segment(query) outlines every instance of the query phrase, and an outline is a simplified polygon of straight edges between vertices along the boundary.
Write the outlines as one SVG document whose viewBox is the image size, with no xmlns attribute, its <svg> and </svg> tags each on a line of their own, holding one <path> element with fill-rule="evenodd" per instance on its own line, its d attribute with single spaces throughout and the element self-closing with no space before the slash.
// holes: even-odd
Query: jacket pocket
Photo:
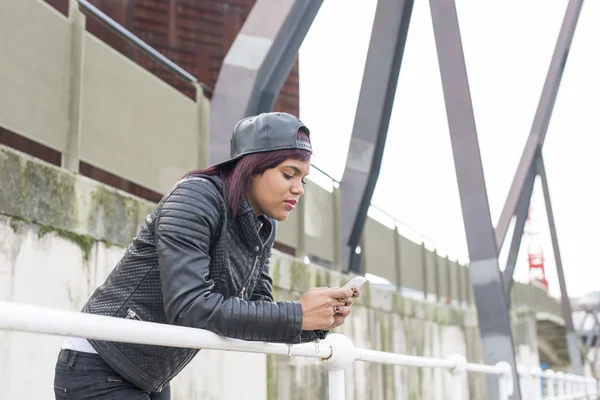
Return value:
<svg viewBox="0 0 600 400">
<path fill-rule="evenodd" d="M 69 393 L 68 395 L 67 389 L 61 387 L 55 386 L 54 387 L 55 398 L 58 399 L 70 400 Z"/>
<path fill-rule="evenodd" d="M 112 343 L 113 348 L 119 351 L 129 362 L 128 370 L 133 369 L 135 373 L 143 375 L 146 379 L 150 379 L 156 381 L 162 381 L 168 373 L 168 367 L 170 364 L 168 348 L 170 347 L 144 344 L 117 342 Z M 123 305 L 116 316 L 121 318 L 146 322 L 160 322 L 148 309 L 140 304 L 130 300 Z"/>
<path fill-rule="evenodd" d="M 129 300 L 122 306 L 116 316 L 121 318 L 142 321 L 147 322 L 166 323 L 166 320 L 160 312 L 159 310 L 153 312 L 147 308 L 143 305 L 133 300 Z M 160 307 L 159 305 L 155 305 L 156 308 Z"/>
</svg>

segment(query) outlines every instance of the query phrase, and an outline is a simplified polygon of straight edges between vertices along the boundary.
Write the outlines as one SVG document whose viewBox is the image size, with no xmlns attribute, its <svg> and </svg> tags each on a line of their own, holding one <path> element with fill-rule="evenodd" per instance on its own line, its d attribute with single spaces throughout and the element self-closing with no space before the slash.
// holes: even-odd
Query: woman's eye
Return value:
<svg viewBox="0 0 600 400">
<path fill-rule="evenodd" d="M 302 181 L 301 179 L 301 183 L 304 185 L 306 185 L 307 182 L 303 179 Z"/>
<path fill-rule="evenodd" d="M 283 173 L 284 177 L 289 180 L 294 178 L 293 177 L 293 176 L 290 175 L 286 173 Z"/>
</svg>

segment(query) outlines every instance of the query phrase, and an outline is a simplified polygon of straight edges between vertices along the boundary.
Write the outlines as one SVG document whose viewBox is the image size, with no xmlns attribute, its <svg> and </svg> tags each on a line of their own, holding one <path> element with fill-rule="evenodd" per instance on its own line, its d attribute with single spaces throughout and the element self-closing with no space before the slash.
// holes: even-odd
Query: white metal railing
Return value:
<svg viewBox="0 0 600 400">
<path fill-rule="evenodd" d="M 318 359 L 329 369 L 329 400 L 345 400 L 345 382 L 344 369 L 356 361 L 361 361 L 392 365 L 437 368 L 447 370 L 452 376 L 452 398 L 462 398 L 463 374 L 468 372 L 494 375 L 498 377 L 498 400 L 508 400 L 514 389 L 511 366 L 504 361 L 492 366 L 470 363 L 459 353 L 444 359 L 414 356 L 357 348 L 348 337 L 340 334 L 331 334 L 322 342 L 291 345 L 275 343 L 255 342 L 226 338 L 205 330 L 89 314 L 10 302 L 0 302 L 0 329 L 14 331 L 67 336 L 83 337 L 93 339 L 143 344 L 268 354 L 306 357 Z M 542 372 L 539 368 L 528 369 L 520 366 L 517 373 L 525 379 L 521 386 L 530 385 L 530 389 L 538 388 L 535 399 L 598 399 L 598 384 L 595 379 L 549 371 Z M 544 378 L 544 391 L 540 380 Z"/>
<path fill-rule="evenodd" d="M 521 382 L 521 387 L 534 395 L 533 399 L 550 399 L 554 400 L 581 399 L 598 399 L 598 384 L 597 379 L 560 372 L 556 372 L 550 369 L 543 371 L 538 367 L 526 368 L 521 365 L 517 367 Z"/>
</svg>

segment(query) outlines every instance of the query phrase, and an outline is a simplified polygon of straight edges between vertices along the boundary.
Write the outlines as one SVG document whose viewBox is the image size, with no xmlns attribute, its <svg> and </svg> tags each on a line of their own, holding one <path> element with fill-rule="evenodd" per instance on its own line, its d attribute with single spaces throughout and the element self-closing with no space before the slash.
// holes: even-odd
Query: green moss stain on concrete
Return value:
<svg viewBox="0 0 600 400">
<path fill-rule="evenodd" d="M 40 174 L 39 165 L 32 162 L 28 162 L 23 176 L 24 182 L 27 188 L 27 200 L 36 202 L 36 221 L 45 221 L 48 225 L 57 226 L 68 227 L 76 225 L 76 220 L 78 213 L 78 203 L 76 193 L 76 182 L 77 176 L 54 168 L 46 168 L 43 174 Z M 40 192 L 48 195 L 39 196 Z"/>
<path fill-rule="evenodd" d="M 278 387 L 279 379 L 278 372 L 279 368 L 277 356 L 273 355 L 267 355 L 267 400 L 278 400 Z"/>
<path fill-rule="evenodd" d="M 280 256 L 272 255 L 270 259 L 270 261 L 269 274 L 273 281 L 273 287 L 275 288 L 279 288 L 280 286 L 280 276 L 281 260 Z"/>
<path fill-rule="evenodd" d="M 78 210 L 77 206 L 76 189 L 77 176 L 45 163 L 35 161 L 12 151 L 2 150 L 0 154 L 0 177 L 3 182 L 3 189 L 0 193 L 0 212 L 14 217 L 18 217 L 51 226 L 58 226 L 62 228 L 67 228 L 75 224 Z"/>
<path fill-rule="evenodd" d="M 136 234 L 145 217 L 153 211 L 156 204 L 121 193 L 115 189 L 10 149 L 0 146 L 0 178 L 3 182 L 0 194 L 0 214 L 21 219 L 67 232 L 76 232 L 106 243 L 127 246 Z"/>
<path fill-rule="evenodd" d="M 369 283 L 367 282 L 360 288 L 361 290 L 361 295 L 358 301 L 356 302 L 360 301 L 360 305 L 367 306 L 371 305 L 371 287 Z M 348 282 L 351 278 L 352 277 L 348 277 Z"/>
<path fill-rule="evenodd" d="M 70 241 L 77 245 L 82 251 L 84 261 L 89 261 L 89 255 L 94 243 L 94 240 L 88 236 L 78 234 L 60 229 L 55 228 L 42 225 L 38 231 L 38 239 L 40 239 L 49 233 L 56 233 L 57 235 Z"/>
<path fill-rule="evenodd" d="M 90 231 L 101 233 L 103 237 L 109 238 L 116 243 L 126 245 L 136 236 L 139 228 L 139 224 L 147 214 L 151 213 L 153 205 L 149 206 L 134 198 L 123 195 L 119 193 L 115 190 L 105 186 L 97 185 L 94 189 L 90 196 L 91 204 L 87 220 Z"/>
<path fill-rule="evenodd" d="M 381 350 L 385 352 L 394 352 L 393 316 L 389 314 L 379 313 L 379 319 L 381 322 L 379 327 L 380 331 Z M 384 398 L 389 399 L 396 398 L 395 394 L 394 373 L 394 366 L 390 365 L 383 365 L 382 374 L 384 394 Z"/>
<path fill-rule="evenodd" d="M 17 218 L 13 217 L 12 216 L 9 220 L 9 224 L 12 230 L 16 235 L 17 233 L 18 235 L 19 231 L 21 220 Z"/>
<path fill-rule="evenodd" d="M 290 289 L 293 291 L 303 293 L 309 288 L 312 287 L 311 283 L 315 281 L 314 275 L 316 274 L 315 268 L 311 268 L 299 260 L 295 259 L 290 263 Z"/>
<path fill-rule="evenodd" d="M 22 204 L 21 199 L 25 194 L 21 192 L 24 190 L 21 179 L 22 173 L 22 158 L 16 153 L 4 150 L 0 146 L 0 175 L 2 178 L 2 190 L 0 190 L 0 212 L 10 216 L 20 216 Z"/>
<path fill-rule="evenodd" d="M 395 314 L 405 315 L 404 309 L 405 305 L 405 298 L 399 295 L 394 295 L 393 300 L 392 309 Z"/>
<path fill-rule="evenodd" d="M 321 269 L 319 269 L 315 271 L 315 287 L 332 287 L 331 280 L 332 280 L 331 273 L 328 271 Z"/>
</svg>

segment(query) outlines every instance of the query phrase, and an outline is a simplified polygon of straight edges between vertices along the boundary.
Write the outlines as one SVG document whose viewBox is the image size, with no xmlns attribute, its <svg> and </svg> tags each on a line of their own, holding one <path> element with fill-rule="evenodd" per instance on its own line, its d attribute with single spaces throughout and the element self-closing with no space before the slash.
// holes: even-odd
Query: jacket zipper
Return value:
<svg viewBox="0 0 600 400">
<path fill-rule="evenodd" d="M 242 288 L 240 294 L 239 292 L 239 297 L 242 299 L 244 299 L 244 295 L 246 290 L 246 287 L 250 281 L 253 275 L 258 262 L 259 257 L 257 255 L 254 260 L 253 266 L 251 271 Z"/>
<path fill-rule="evenodd" d="M 254 260 L 254 263 L 251 271 L 242 288 L 239 294 L 237 295 L 242 299 L 244 299 L 244 295 L 246 290 L 246 287 L 249 283 L 253 275 L 258 262 L 259 256 L 257 255 Z M 273 229 L 272 229 L 265 243 L 268 243 L 273 233 Z M 262 229 L 262 224 L 261 227 Z"/>
<path fill-rule="evenodd" d="M 134 319 L 139 321 L 143 321 L 137 314 L 137 313 L 130 308 L 127 309 L 127 314 L 126 319 Z"/>
</svg>

